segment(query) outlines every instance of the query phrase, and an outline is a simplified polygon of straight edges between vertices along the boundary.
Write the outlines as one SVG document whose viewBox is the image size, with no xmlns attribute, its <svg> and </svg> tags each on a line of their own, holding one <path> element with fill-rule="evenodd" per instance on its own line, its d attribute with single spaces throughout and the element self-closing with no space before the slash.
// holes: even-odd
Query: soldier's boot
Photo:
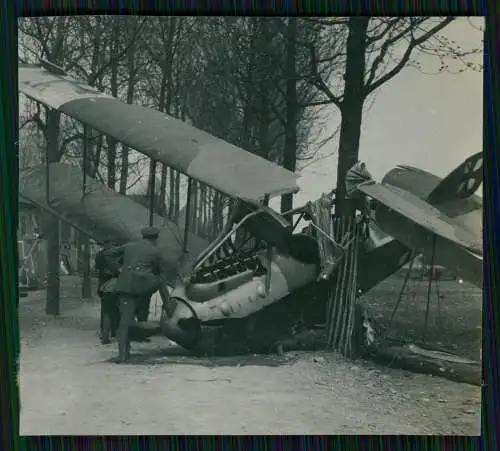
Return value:
<svg viewBox="0 0 500 451">
<path fill-rule="evenodd" d="M 119 301 L 115 299 L 113 301 L 112 308 L 110 311 L 111 325 L 110 330 L 111 336 L 112 338 L 116 338 L 121 316 L 120 311 Z"/>
<path fill-rule="evenodd" d="M 118 360 L 121 364 L 129 360 L 130 356 L 130 341 L 127 336 L 124 342 L 121 338 L 119 341 L 119 356 Z"/>
<path fill-rule="evenodd" d="M 118 334 L 119 355 L 118 359 L 120 363 L 126 362 L 129 359 L 130 355 L 130 340 L 128 332 L 128 329 L 125 333 L 122 333 L 119 329 Z"/>
<path fill-rule="evenodd" d="M 100 321 L 100 340 L 102 344 L 107 344 L 110 342 L 109 337 L 109 329 L 110 327 L 109 322 L 110 320 L 106 310 L 105 300 L 101 297 Z"/>
<path fill-rule="evenodd" d="M 104 314 L 103 318 L 102 318 L 101 341 L 102 344 L 109 344 L 110 342 L 111 321 L 111 320 L 108 314 Z"/>
<path fill-rule="evenodd" d="M 130 345 L 129 328 L 132 323 L 135 311 L 135 303 L 134 299 L 130 298 L 125 298 L 120 301 L 120 310 L 121 315 L 119 327 L 118 331 L 119 357 L 119 362 L 123 362 L 127 361 L 130 356 Z"/>
<path fill-rule="evenodd" d="M 116 338 L 119 324 L 119 318 L 112 318 L 111 321 L 110 331 L 110 335 L 112 338 Z"/>
</svg>

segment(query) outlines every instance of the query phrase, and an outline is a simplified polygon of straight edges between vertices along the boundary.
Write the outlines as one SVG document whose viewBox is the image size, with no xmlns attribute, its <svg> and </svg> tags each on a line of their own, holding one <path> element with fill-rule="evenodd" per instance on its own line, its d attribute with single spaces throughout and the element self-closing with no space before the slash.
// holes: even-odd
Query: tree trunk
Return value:
<svg viewBox="0 0 500 451">
<path fill-rule="evenodd" d="M 160 204 L 161 208 L 160 215 L 164 216 L 165 214 L 166 194 L 167 174 L 168 167 L 162 163 L 161 168 L 161 175 L 159 197 L 160 195 Z M 160 87 L 159 106 L 159 110 L 163 112 L 165 109 L 166 89 L 167 83 L 167 77 L 165 71 L 163 71 L 162 79 Z M 169 104 L 166 109 L 168 114 L 169 111 Z M 169 216 L 171 211 L 169 207 Z"/>
<path fill-rule="evenodd" d="M 212 211 L 212 218 L 213 224 L 212 237 L 216 236 L 222 228 L 222 224 L 223 220 L 221 196 L 219 192 L 214 190 L 213 204 Z"/>
<path fill-rule="evenodd" d="M 88 299 L 92 297 L 91 263 L 90 260 L 90 239 L 88 235 L 82 233 L 82 266 L 81 270 L 82 280 L 82 299 Z M 92 132 L 88 129 L 86 129 L 87 134 L 84 138 L 88 145 L 87 165 L 84 169 L 89 177 L 94 177 L 97 171 L 97 167 L 90 163 L 94 161 L 98 152 L 94 147 L 92 136 Z"/>
<path fill-rule="evenodd" d="M 190 216 L 189 225 L 189 230 L 194 233 L 197 233 L 197 228 L 198 206 L 199 188 L 197 180 L 192 180 L 192 191 L 191 196 L 192 196 L 189 214 Z"/>
<path fill-rule="evenodd" d="M 115 191 L 116 188 L 116 168 L 117 146 L 117 142 L 112 137 L 106 137 L 107 143 L 107 186 Z"/>
<path fill-rule="evenodd" d="M 160 187 L 159 200 L 160 206 L 159 205 L 160 210 L 159 213 L 162 217 L 166 217 L 167 216 L 166 205 L 166 191 L 168 167 L 162 163 L 161 168 L 161 174 Z"/>
<path fill-rule="evenodd" d="M 296 166 L 297 134 L 296 128 L 297 124 L 297 103 L 296 80 L 296 47 L 297 23 L 295 18 L 289 18 L 287 28 L 287 37 L 286 80 L 286 119 L 285 142 L 283 165 L 288 170 L 295 172 Z M 281 201 L 281 214 L 293 208 L 293 194 L 289 193 L 282 196 Z"/>
<path fill-rule="evenodd" d="M 339 239 L 350 231 L 357 235 L 357 228 L 353 225 L 355 208 L 352 202 L 345 198 L 346 194 L 345 180 L 347 171 L 358 161 L 359 145 L 364 97 L 364 84 L 366 39 L 369 17 L 351 17 L 349 21 L 349 33 L 346 46 L 346 59 L 344 97 L 340 108 L 342 117 L 339 144 L 339 150 L 335 215 L 346 227 L 339 227 Z M 352 340 L 353 336 L 348 328 L 351 323 L 349 319 L 353 300 L 351 288 L 356 286 L 356 278 L 358 259 L 353 257 L 358 250 L 354 250 L 344 262 L 343 276 L 349 283 L 341 285 L 342 289 L 335 294 L 336 289 L 331 291 L 332 301 L 336 303 L 332 309 L 333 315 L 336 319 L 329 331 L 330 336 L 334 338 L 330 342 L 345 355 L 347 350 L 348 357 L 356 357 L 353 353 Z"/>
<path fill-rule="evenodd" d="M 59 219 L 46 211 L 47 219 L 44 233 L 47 240 L 47 282 L 46 313 L 50 315 L 59 315 L 60 311 L 60 242 Z M 47 153 L 46 157 L 49 164 L 57 162 L 60 160 L 59 144 L 60 114 L 59 112 L 47 109 L 46 120 L 46 137 Z"/>
<path fill-rule="evenodd" d="M 259 129 L 259 155 L 265 159 L 269 159 L 269 138 L 270 118 L 269 103 L 268 105 L 267 92 L 261 96 L 260 126 Z"/>
<path fill-rule="evenodd" d="M 82 245 L 81 243 L 82 249 L 82 299 L 89 299 L 92 297 L 92 293 L 90 256 L 90 240 L 88 235 L 82 234 Z"/>
<path fill-rule="evenodd" d="M 173 168 L 169 168 L 169 196 L 168 217 L 172 221 L 175 217 L 175 171 Z"/>
<path fill-rule="evenodd" d="M 345 179 L 347 171 L 358 161 L 360 136 L 364 98 L 364 85 L 366 41 L 369 17 L 351 17 L 349 21 L 349 34 L 346 47 L 346 57 L 344 97 L 341 106 L 341 125 L 339 142 L 336 197 L 336 216 L 348 216 L 353 213 L 354 208 L 349 201 L 345 199 L 346 192 Z"/>
<path fill-rule="evenodd" d="M 81 231 L 77 231 L 77 242 L 76 257 L 77 261 L 76 268 L 76 272 L 80 275 L 82 275 L 84 270 L 84 260 L 83 256 L 84 252 L 84 243 L 83 234 Z"/>
<path fill-rule="evenodd" d="M 117 170 L 116 166 L 117 152 L 117 141 L 109 136 L 106 137 L 107 143 L 107 185 L 114 190 L 116 189 L 116 175 Z M 118 95 L 118 60 L 112 60 L 111 67 L 110 85 L 112 96 L 117 97 Z M 117 45 L 119 38 L 119 26 L 115 19 L 112 26 L 112 43 L 111 47 L 116 54 L 118 51 Z"/>
<path fill-rule="evenodd" d="M 172 99 L 172 88 L 173 80 L 172 66 L 173 54 L 171 50 L 173 41 L 175 24 L 177 18 L 171 16 L 166 48 L 169 49 L 162 68 L 162 78 L 160 87 L 159 104 L 159 110 L 168 114 L 170 114 Z M 161 215 L 165 215 L 166 201 L 167 166 L 162 165 L 161 171 L 160 194 Z M 171 217 L 172 211 L 171 207 L 172 203 L 173 179 L 171 170 L 170 193 L 171 193 L 169 201 L 169 217 Z"/>
<path fill-rule="evenodd" d="M 128 159 L 129 151 L 128 147 L 122 145 L 121 163 L 120 176 L 120 180 L 119 193 L 125 196 L 127 191 L 128 173 Z"/>
<path fill-rule="evenodd" d="M 69 243 L 70 242 L 71 232 L 71 227 L 68 223 L 64 222 L 62 223 L 61 224 L 61 228 L 60 232 L 61 238 L 61 242 L 65 243 Z"/>
<path fill-rule="evenodd" d="M 127 96 L 126 100 L 127 104 L 132 104 L 133 100 L 136 80 L 135 53 L 135 44 L 133 43 L 128 43 L 129 47 L 127 54 L 127 65 L 128 73 Z M 121 167 L 120 182 L 120 194 L 126 195 L 128 176 L 128 167 L 129 163 L 128 159 L 129 155 L 129 148 L 122 145 Z"/>
<path fill-rule="evenodd" d="M 180 172 L 176 171 L 174 171 L 175 175 L 174 197 L 174 214 L 175 222 L 178 223 L 180 211 Z"/>
<path fill-rule="evenodd" d="M 200 183 L 200 189 L 198 217 L 198 232 L 201 237 L 206 237 L 206 185 Z"/>
<path fill-rule="evenodd" d="M 95 178 L 96 174 L 98 173 L 99 165 L 100 165 L 103 148 L 103 142 L 104 138 L 102 134 L 99 134 L 97 138 L 96 147 L 96 148 L 89 171 L 92 175 L 91 176 Z"/>
<path fill-rule="evenodd" d="M 259 122 L 259 148 L 258 153 L 262 158 L 269 159 L 270 147 L 269 132 L 270 134 L 270 121 L 271 123 L 269 102 L 270 90 L 270 81 L 271 75 L 267 69 L 269 64 L 271 64 L 269 55 L 265 57 L 269 43 L 272 38 L 268 25 L 269 23 L 267 18 L 260 18 L 258 22 L 259 24 L 259 30 L 258 34 L 260 47 L 258 52 L 263 56 L 259 60 L 259 65 L 264 67 L 259 67 L 259 71 L 261 79 L 261 88 L 259 100 L 260 101 Z M 262 48 L 262 44 L 264 44 L 264 49 Z"/>
</svg>

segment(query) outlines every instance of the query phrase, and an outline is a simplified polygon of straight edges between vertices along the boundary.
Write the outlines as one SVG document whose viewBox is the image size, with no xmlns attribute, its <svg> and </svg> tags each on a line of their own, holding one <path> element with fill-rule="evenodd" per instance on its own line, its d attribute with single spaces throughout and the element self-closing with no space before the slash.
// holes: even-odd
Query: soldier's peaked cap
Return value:
<svg viewBox="0 0 500 451">
<path fill-rule="evenodd" d="M 141 233 L 144 238 L 156 238 L 158 237 L 160 232 L 159 229 L 158 229 L 154 227 L 147 227 L 143 229 L 142 228 Z"/>
</svg>

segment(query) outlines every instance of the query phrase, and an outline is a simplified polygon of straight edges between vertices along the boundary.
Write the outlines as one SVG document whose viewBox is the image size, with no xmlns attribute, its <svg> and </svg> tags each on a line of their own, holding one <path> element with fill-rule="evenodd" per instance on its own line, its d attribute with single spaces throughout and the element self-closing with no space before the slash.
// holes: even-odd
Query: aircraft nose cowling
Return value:
<svg viewBox="0 0 500 451">
<path fill-rule="evenodd" d="M 173 297 L 169 299 L 163 307 L 160 322 L 161 331 L 166 337 L 187 349 L 194 348 L 200 339 L 201 331 L 200 322 L 194 310 L 182 299 Z"/>
</svg>

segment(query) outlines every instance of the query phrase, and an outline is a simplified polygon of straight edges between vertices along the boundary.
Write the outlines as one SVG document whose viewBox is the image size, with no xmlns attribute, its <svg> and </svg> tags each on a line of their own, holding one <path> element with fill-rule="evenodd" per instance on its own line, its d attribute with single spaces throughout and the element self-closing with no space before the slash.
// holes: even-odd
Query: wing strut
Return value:
<svg viewBox="0 0 500 451">
<path fill-rule="evenodd" d="M 149 180 L 150 184 L 149 188 L 150 196 L 149 221 L 149 226 L 152 227 L 154 226 L 155 200 L 155 195 L 156 173 L 156 160 L 152 159 L 150 161 L 150 178 Z"/>
<path fill-rule="evenodd" d="M 88 126 L 85 124 L 83 124 L 83 149 L 82 182 L 82 202 L 86 192 L 87 178 L 88 156 Z"/>
<path fill-rule="evenodd" d="M 188 234 L 190 222 L 191 199 L 192 189 L 193 183 L 193 179 L 189 178 L 188 183 L 187 197 L 187 201 L 185 211 L 185 227 L 184 232 L 183 249 L 183 253 L 186 253 L 187 251 Z"/>
<path fill-rule="evenodd" d="M 45 194 L 47 205 L 51 206 L 50 205 L 51 202 L 50 197 L 50 167 L 49 156 L 49 152 L 48 148 L 46 148 L 45 157 Z"/>
<path fill-rule="evenodd" d="M 432 249 L 431 262 L 428 281 L 427 293 L 427 297 L 425 317 L 425 321 L 423 337 L 423 342 L 425 343 L 428 327 L 428 321 L 430 306 L 430 301 L 432 284 L 432 280 L 434 275 L 435 267 L 436 241 L 437 237 L 434 233 L 432 240 Z M 439 297 L 438 300 L 439 303 Z"/>
<path fill-rule="evenodd" d="M 408 283 L 410 275 L 412 270 L 416 255 L 418 255 L 413 251 L 410 256 L 410 262 L 406 272 L 405 278 L 400 290 L 397 300 L 390 317 L 388 328 L 387 330 L 390 331 L 393 321 L 400 304 L 402 300 L 403 295 Z"/>
</svg>

